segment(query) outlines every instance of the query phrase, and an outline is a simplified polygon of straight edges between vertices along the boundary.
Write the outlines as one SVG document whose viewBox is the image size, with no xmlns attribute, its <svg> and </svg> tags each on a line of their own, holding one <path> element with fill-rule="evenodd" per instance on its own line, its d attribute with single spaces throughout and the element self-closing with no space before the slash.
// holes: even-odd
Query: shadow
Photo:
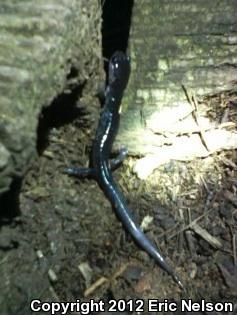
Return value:
<svg viewBox="0 0 237 315">
<path fill-rule="evenodd" d="M 64 92 L 59 95 L 54 99 L 50 105 L 44 108 L 39 116 L 39 119 L 37 131 L 37 151 L 40 156 L 48 145 L 48 136 L 51 129 L 55 127 L 59 127 L 74 121 L 77 117 L 81 117 L 87 114 L 86 113 L 85 109 L 77 105 L 78 99 L 80 98 L 84 85 L 84 84 L 78 86 L 72 87 L 69 93 Z M 9 190 L 5 193 L 0 196 L 0 225 L 7 224 L 11 223 L 16 216 L 20 215 L 19 196 L 21 190 L 22 178 L 14 178 Z M 67 79 L 71 79 L 77 75 L 77 69 L 72 69 Z"/>
<path fill-rule="evenodd" d="M 37 151 L 40 156 L 48 145 L 48 137 L 49 133 L 52 128 L 58 128 L 66 124 L 73 122 L 76 118 L 84 116 L 87 114 L 84 108 L 78 106 L 77 101 L 81 96 L 83 88 L 85 84 L 73 87 L 69 92 L 64 92 L 60 94 L 54 99 L 50 105 L 44 108 L 39 116 L 39 119 L 37 131 Z"/>
<path fill-rule="evenodd" d="M 19 194 L 21 189 L 22 179 L 20 178 L 16 178 L 18 179 L 13 180 L 9 190 L 1 195 L 0 198 L 0 226 L 6 224 L 8 224 L 13 221 L 13 219 L 19 215 L 20 214 L 19 199 Z"/>
<path fill-rule="evenodd" d="M 102 0 L 102 20 L 103 18 L 102 27 L 102 43 L 103 57 L 108 60 L 114 52 L 118 50 L 122 51 L 126 53 L 128 42 L 131 23 L 132 11 L 134 0 L 112 0 L 114 1 L 106 0 Z M 104 62 L 104 67 L 107 74 L 108 62 Z"/>
</svg>

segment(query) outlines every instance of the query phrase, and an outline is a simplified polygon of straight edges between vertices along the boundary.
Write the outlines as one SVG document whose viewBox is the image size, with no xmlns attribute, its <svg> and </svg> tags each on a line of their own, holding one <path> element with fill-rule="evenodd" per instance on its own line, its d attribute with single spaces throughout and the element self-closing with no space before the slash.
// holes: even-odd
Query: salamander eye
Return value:
<svg viewBox="0 0 237 315">
<path fill-rule="evenodd" d="M 114 56 L 114 58 L 112 60 L 112 66 L 113 74 L 114 78 L 118 78 L 119 77 L 122 75 L 121 71 L 123 66 L 122 67 L 124 60 L 120 57 L 122 56 Z"/>
<path fill-rule="evenodd" d="M 115 57 L 111 59 L 109 67 L 109 74 L 110 82 L 114 81 L 116 79 L 120 76 L 120 73 L 119 62 L 116 57 Z"/>
</svg>

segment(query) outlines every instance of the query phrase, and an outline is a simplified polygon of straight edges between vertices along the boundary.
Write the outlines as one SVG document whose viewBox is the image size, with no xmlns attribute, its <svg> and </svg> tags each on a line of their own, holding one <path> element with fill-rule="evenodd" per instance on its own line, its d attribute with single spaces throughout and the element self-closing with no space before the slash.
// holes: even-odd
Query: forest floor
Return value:
<svg viewBox="0 0 237 315">
<path fill-rule="evenodd" d="M 5 293 L 9 300 L 7 314 L 28 315 L 30 301 L 37 298 L 43 301 L 86 301 L 92 299 L 108 301 L 112 299 L 153 299 L 178 301 L 182 298 L 192 298 L 195 302 L 203 299 L 214 302 L 237 302 L 237 150 L 216 153 L 206 158 L 201 158 L 186 162 L 172 161 L 160 167 L 145 181 L 140 180 L 133 174 L 133 167 L 136 161 L 135 157 L 128 157 L 120 168 L 115 172 L 114 177 L 139 223 L 149 220 L 145 227 L 146 235 L 154 241 L 185 284 L 186 292 L 182 292 L 169 275 L 164 271 L 145 253 L 136 246 L 130 236 L 124 230 L 115 215 L 109 203 L 95 181 L 87 179 L 81 180 L 68 176 L 63 170 L 68 166 L 87 166 L 94 133 L 86 119 L 80 117 L 72 123 L 51 130 L 48 139 L 48 145 L 31 167 L 22 184 L 20 196 L 20 214 L 9 223 L 3 224 L 1 230 L 0 253 L 0 273 L 2 279 L 8 279 L 12 284 L 12 291 Z M 217 115 L 228 107 L 230 121 L 237 122 L 237 109 L 236 96 L 225 95 L 224 107 L 220 105 L 219 97 L 214 97 L 211 102 L 213 111 Z M 158 312 L 148 312 L 153 315 Z"/>
</svg>

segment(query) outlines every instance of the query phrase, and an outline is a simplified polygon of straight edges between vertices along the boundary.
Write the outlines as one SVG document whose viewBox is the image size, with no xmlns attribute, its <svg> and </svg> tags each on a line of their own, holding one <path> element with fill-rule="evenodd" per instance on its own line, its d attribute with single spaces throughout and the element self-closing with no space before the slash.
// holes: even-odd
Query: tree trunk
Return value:
<svg viewBox="0 0 237 315">
<path fill-rule="evenodd" d="M 190 95 L 195 95 L 199 98 L 226 91 L 237 91 L 237 59 L 236 55 L 237 39 L 237 4 L 236 0 L 206 1 L 178 0 L 174 1 L 164 0 L 141 0 L 134 3 L 130 41 L 132 69 L 132 73 L 124 101 L 125 113 L 122 117 L 120 132 L 117 139 L 117 147 L 124 143 L 128 148 L 130 153 L 137 155 L 155 154 L 160 146 L 166 143 L 170 144 L 171 139 L 163 133 L 170 133 L 169 122 L 175 123 L 174 118 L 169 115 L 180 109 L 182 113 L 176 114 L 176 122 L 192 112 L 193 110 L 188 103 L 182 85 Z"/>
<path fill-rule="evenodd" d="M 14 178 L 23 175 L 31 159 L 36 156 L 36 147 L 38 118 L 43 106 L 47 106 L 56 96 L 68 87 L 90 81 L 93 90 L 94 82 L 98 82 L 98 73 L 102 69 L 101 60 L 101 14 L 99 2 L 83 0 L 79 1 L 67 0 L 16 1 L 1 1 L 0 10 L 0 193 L 6 191 Z M 90 73 L 94 73 L 93 82 L 88 79 Z M 71 69 L 76 69 L 72 77 Z"/>
</svg>

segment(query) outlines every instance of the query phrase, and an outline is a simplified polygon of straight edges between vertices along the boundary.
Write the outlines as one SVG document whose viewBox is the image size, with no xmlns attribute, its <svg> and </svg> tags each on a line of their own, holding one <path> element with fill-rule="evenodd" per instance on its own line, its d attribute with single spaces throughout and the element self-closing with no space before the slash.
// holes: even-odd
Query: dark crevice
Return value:
<svg viewBox="0 0 237 315">
<path fill-rule="evenodd" d="M 12 222 L 12 220 L 20 214 L 19 199 L 19 195 L 22 183 L 22 178 L 18 178 L 14 180 L 13 181 L 8 191 L 4 193 L 0 196 L 0 226 L 4 224 L 8 224 L 8 223 Z"/>
<path fill-rule="evenodd" d="M 86 114 L 85 109 L 77 105 L 77 101 L 81 95 L 84 85 L 82 85 L 73 87 L 69 93 L 64 92 L 56 97 L 51 104 L 43 109 L 39 117 L 38 127 L 37 134 L 37 148 L 38 154 L 42 154 L 48 145 L 48 138 L 50 130 L 55 127 L 57 128 L 73 121 L 78 117 L 82 117 Z M 22 178 L 13 179 L 12 183 L 8 191 L 0 196 L 0 226 L 4 224 L 8 224 L 14 220 L 14 218 L 20 215 L 19 196 L 21 189 L 22 182 Z M 77 75 L 76 70 L 73 70 L 73 75 Z"/>
<path fill-rule="evenodd" d="M 102 45 L 103 57 L 108 60 L 115 51 L 119 50 L 125 52 L 127 51 L 128 43 L 130 28 L 131 23 L 132 11 L 134 0 L 102 0 L 102 20 L 103 18 L 102 27 Z M 107 71 L 108 62 L 105 62 L 105 71 Z"/>
<path fill-rule="evenodd" d="M 37 140 L 37 150 L 40 155 L 44 151 L 48 144 L 48 139 L 49 131 L 53 128 L 58 128 L 73 121 L 78 117 L 85 115 L 85 109 L 77 105 L 77 102 L 81 95 L 83 90 L 84 84 L 77 86 L 70 90 L 70 93 L 63 92 L 62 94 L 57 95 L 57 97 L 53 100 L 51 104 L 43 109 L 39 117 L 39 120 L 37 132 L 38 137 Z"/>
</svg>

